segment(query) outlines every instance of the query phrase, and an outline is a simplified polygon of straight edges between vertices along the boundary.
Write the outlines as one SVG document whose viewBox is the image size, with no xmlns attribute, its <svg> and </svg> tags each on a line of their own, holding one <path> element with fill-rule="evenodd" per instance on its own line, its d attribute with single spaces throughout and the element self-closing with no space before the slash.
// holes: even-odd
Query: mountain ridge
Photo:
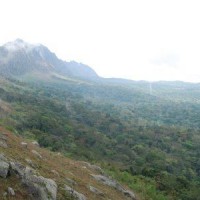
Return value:
<svg viewBox="0 0 200 200">
<path fill-rule="evenodd" d="M 67 62 L 57 58 L 56 54 L 51 52 L 48 48 L 41 44 L 35 45 L 30 44 L 20 39 L 14 40 L 16 41 L 6 43 L 6 44 L 0 47 L 0 73 L 6 76 L 13 76 L 17 78 L 28 75 L 35 72 L 42 74 L 46 73 L 50 76 L 55 73 L 61 75 L 77 78 L 90 79 L 94 79 L 99 77 L 94 70 L 88 66 L 81 63 L 78 63 L 74 61 Z"/>
</svg>

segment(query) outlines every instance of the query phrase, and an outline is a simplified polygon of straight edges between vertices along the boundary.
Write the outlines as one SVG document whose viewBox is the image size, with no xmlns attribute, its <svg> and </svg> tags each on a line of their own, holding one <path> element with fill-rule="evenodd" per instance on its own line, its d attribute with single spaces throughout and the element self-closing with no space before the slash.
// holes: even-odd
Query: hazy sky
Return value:
<svg viewBox="0 0 200 200">
<path fill-rule="evenodd" d="M 16 0 L 0 0 L 0 44 L 19 38 L 32 43 L 41 43 L 47 46 L 61 58 L 65 60 L 75 60 L 86 64 L 92 67 L 100 75 L 106 77 L 119 77 L 140 80 L 183 80 L 187 81 L 200 82 L 200 0 L 188 0 Z"/>
</svg>

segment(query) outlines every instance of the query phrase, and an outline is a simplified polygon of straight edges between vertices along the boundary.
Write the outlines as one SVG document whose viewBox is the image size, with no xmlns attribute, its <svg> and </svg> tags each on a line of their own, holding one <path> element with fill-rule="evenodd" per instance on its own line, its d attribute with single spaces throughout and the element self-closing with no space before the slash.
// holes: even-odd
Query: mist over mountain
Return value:
<svg viewBox="0 0 200 200">
<path fill-rule="evenodd" d="M 68 62 L 61 60 L 45 46 L 39 44 L 35 45 L 30 44 L 20 39 L 14 40 L 16 41 L 6 43 L 6 44 L 0 47 L 0 73 L 6 76 L 12 76 L 16 77 L 21 78 L 32 75 L 37 75 L 39 77 L 44 75 L 49 77 L 62 75 L 60 76 L 74 77 L 86 79 L 90 79 L 99 78 L 95 71 L 90 68 L 90 67 L 80 63 L 74 61 Z"/>
</svg>

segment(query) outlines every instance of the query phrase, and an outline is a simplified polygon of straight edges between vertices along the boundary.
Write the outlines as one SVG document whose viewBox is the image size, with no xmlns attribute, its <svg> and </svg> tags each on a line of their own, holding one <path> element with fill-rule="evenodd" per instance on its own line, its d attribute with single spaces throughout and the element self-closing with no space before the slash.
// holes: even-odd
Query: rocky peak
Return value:
<svg viewBox="0 0 200 200">
<path fill-rule="evenodd" d="M 23 50 L 21 49 L 26 50 L 31 50 L 36 47 L 41 46 L 37 44 L 34 44 L 36 45 L 28 43 L 24 41 L 21 39 L 16 39 L 16 40 L 9 42 L 2 46 L 9 51 L 14 51 Z"/>
</svg>

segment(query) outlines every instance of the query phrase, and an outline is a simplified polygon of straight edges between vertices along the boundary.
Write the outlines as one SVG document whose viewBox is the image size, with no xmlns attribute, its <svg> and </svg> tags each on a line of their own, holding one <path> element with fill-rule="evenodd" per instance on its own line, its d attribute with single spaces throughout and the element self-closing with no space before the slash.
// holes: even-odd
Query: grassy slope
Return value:
<svg viewBox="0 0 200 200">
<path fill-rule="evenodd" d="M 7 158 L 10 158 L 25 165 L 28 165 L 25 159 L 29 159 L 38 166 L 37 171 L 43 176 L 55 180 L 58 185 L 58 199 L 68 199 L 62 187 L 66 183 L 64 179 L 69 178 L 77 182 L 79 184 L 73 188 L 83 194 L 90 200 L 106 199 L 119 200 L 124 199 L 124 196 L 119 192 L 96 181 L 92 178 L 90 174 L 99 174 L 91 169 L 85 167 L 84 162 L 76 161 L 67 158 L 60 154 L 51 152 L 45 149 L 38 147 L 34 145 L 29 141 L 25 140 L 19 136 L 15 135 L 1 127 L 0 128 L 0 133 L 6 134 L 8 139 L 7 143 L 9 148 L 4 148 L 0 147 L 0 152 L 3 152 Z M 13 176 L 11 176 L 6 179 L 0 178 L 0 194 L 4 193 L 8 187 L 12 187 L 16 191 L 16 196 L 9 199 L 18 199 L 22 200 L 24 199 L 28 200 L 28 195 L 21 184 L 18 178 Z M 96 195 L 89 191 L 88 186 L 89 184 L 101 190 L 105 194 L 105 198 L 100 197 Z M 43 159 L 38 159 L 30 150 L 35 150 L 42 155 Z M 28 142 L 28 149 L 22 147 L 21 142 Z M 59 176 L 56 174 L 51 172 L 52 169 L 58 172 Z"/>
</svg>

